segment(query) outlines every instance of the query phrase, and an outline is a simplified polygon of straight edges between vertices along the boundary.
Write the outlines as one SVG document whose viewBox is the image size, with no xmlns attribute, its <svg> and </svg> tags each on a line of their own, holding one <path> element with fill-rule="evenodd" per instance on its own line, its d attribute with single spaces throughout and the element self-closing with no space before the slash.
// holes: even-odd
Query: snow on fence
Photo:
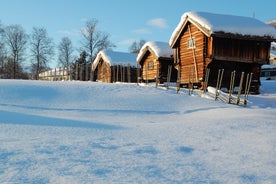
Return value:
<svg viewBox="0 0 276 184">
<path fill-rule="evenodd" d="M 215 100 L 220 100 L 230 104 L 242 105 L 246 106 L 250 90 L 251 83 L 252 79 L 252 73 L 247 73 L 245 79 L 245 73 L 243 72 L 242 71 L 238 86 L 235 86 L 236 75 L 236 71 L 232 71 L 231 76 L 230 87 L 229 85 L 228 91 L 223 89 L 221 89 L 221 84 L 223 76 L 224 70 L 225 69 L 221 69 L 218 73 L 217 83 L 216 87 L 207 86 L 207 91 L 213 96 Z"/>
<path fill-rule="evenodd" d="M 211 69 L 207 68 L 205 75 L 204 81 L 202 81 L 202 85 L 199 91 L 204 94 L 208 92 L 208 94 L 212 96 L 216 100 L 220 100 L 230 104 L 241 105 L 246 106 L 250 92 L 252 81 L 253 73 L 248 73 L 242 72 L 239 76 L 235 70 L 231 72 L 231 78 L 230 76 L 229 86 L 226 88 L 222 88 L 222 83 L 224 75 L 224 69 L 218 70 L 216 82 L 216 86 L 209 86 L 209 78 L 210 70 Z M 180 93 L 181 86 L 179 82 L 179 76 L 177 76 L 177 82 L 172 87 L 170 77 L 171 79 L 171 67 L 168 68 L 168 73 L 167 78 L 163 79 L 167 84 L 162 84 L 158 83 L 159 79 L 158 77 L 155 77 L 155 83 L 156 87 L 159 86 L 164 86 L 168 89 L 171 87 L 176 89 L 177 93 Z M 189 84 L 182 88 L 188 90 L 188 95 L 192 95 L 196 85 L 193 84 L 192 75 L 189 79 Z M 145 80 L 145 85 L 150 85 L 149 81 Z M 159 76 L 158 69 L 156 70 L 156 76 Z M 146 79 L 147 77 L 147 69 L 146 71 Z M 214 83 L 214 81 L 211 82 Z"/>
</svg>

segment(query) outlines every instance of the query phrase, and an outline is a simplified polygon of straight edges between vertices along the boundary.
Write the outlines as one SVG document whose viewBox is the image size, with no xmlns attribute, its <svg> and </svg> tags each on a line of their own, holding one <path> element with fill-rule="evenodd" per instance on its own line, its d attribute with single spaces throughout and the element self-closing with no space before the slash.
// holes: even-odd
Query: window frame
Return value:
<svg viewBox="0 0 276 184">
<path fill-rule="evenodd" d="M 196 40 L 193 36 L 192 38 L 189 38 L 188 41 L 188 49 L 192 49 L 196 48 Z"/>
</svg>

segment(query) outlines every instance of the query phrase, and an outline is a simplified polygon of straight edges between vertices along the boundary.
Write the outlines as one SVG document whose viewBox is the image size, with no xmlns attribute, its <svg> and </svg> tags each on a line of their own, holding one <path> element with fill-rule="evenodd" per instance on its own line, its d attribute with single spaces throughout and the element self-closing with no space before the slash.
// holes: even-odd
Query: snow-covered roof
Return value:
<svg viewBox="0 0 276 184">
<path fill-rule="evenodd" d="M 272 39 L 276 39 L 276 29 L 271 26 L 264 23 L 254 18 L 246 17 L 231 15 L 226 15 L 218 14 L 203 12 L 187 12 L 182 15 L 180 22 L 174 31 L 169 41 L 170 47 L 174 46 L 174 45 L 185 26 L 187 22 L 190 22 L 197 26 L 205 35 L 210 36 L 217 33 L 226 33 L 250 36 L 267 37 L 271 37 Z"/>
<path fill-rule="evenodd" d="M 147 51 L 151 51 L 155 56 L 157 58 L 171 58 L 173 55 L 173 50 L 167 42 L 153 41 L 148 41 L 150 42 L 146 42 L 140 50 L 138 55 L 137 58 L 137 62 L 140 63 L 144 55 L 145 55 Z"/>
<path fill-rule="evenodd" d="M 128 53 L 115 51 L 100 51 L 97 55 L 94 61 L 92 66 L 92 70 L 95 70 L 96 67 L 101 59 L 101 58 L 111 66 L 114 65 L 125 65 L 136 66 L 136 60 L 137 54 L 132 53 Z"/>
</svg>

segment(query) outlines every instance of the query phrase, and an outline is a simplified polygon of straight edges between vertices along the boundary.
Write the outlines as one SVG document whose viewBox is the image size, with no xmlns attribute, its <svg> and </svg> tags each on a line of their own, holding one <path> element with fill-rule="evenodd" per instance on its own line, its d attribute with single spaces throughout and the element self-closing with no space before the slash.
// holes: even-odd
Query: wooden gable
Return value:
<svg viewBox="0 0 276 184">
<path fill-rule="evenodd" d="M 168 75 L 168 69 L 170 65 L 173 66 L 173 50 L 170 48 L 168 43 L 162 42 L 146 42 L 142 48 L 141 48 L 137 58 L 137 62 L 141 65 L 141 77 L 143 81 L 154 81 L 158 80 L 158 83 L 162 83 Z M 176 72 L 175 68 L 171 67 L 173 68 L 171 72 L 171 80 L 174 81 L 176 80 Z"/>
<path fill-rule="evenodd" d="M 159 68 L 159 63 L 158 59 L 149 49 L 145 54 L 143 58 L 140 63 L 141 65 L 141 76 L 143 80 L 155 80 L 157 71 L 157 68 Z"/>
<path fill-rule="evenodd" d="M 106 82 L 110 83 L 111 81 L 111 69 L 109 63 L 106 62 L 101 58 L 97 65 L 96 70 L 95 68 L 97 78 L 96 79 L 97 81 Z"/>
<path fill-rule="evenodd" d="M 179 58 L 178 56 L 178 61 L 180 61 L 181 79 L 181 83 L 187 83 L 190 81 L 198 82 L 202 77 L 203 79 L 204 62 L 204 58 L 207 46 L 206 43 L 206 36 L 194 25 L 190 23 L 188 23 L 184 29 L 179 39 L 179 41 L 176 47 L 177 50 L 178 48 Z"/>
</svg>

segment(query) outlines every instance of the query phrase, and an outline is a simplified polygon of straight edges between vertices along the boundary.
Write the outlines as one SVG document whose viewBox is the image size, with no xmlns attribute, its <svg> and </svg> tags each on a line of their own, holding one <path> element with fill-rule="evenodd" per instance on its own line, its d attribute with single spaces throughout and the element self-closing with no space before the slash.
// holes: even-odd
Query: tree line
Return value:
<svg viewBox="0 0 276 184">
<path fill-rule="evenodd" d="M 111 50 L 116 47 L 110 40 L 110 35 L 107 33 L 97 29 L 98 21 L 95 19 L 90 19 L 86 21 L 85 26 L 80 32 L 82 37 L 81 43 L 80 54 L 79 58 L 73 55 L 75 50 L 70 38 L 66 36 L 62 37 L 57 46 L 54 45 L 54 40 L 48 35 L 46 27 L 33 27 L 31 34 L 27 34 L 22 26 L 18 24 L 5 26 L 0 23 L 0 78 L 11 79 L 38 79 L 40 73 L 49 69 L 49 64 L 57 53 L 58 59 L 57 63 L 59 67 L 64 67 L 68 68 L 73 64 L 79 63 L 80 64 L 93 62 L 98 52 L 102 50 Z M 139 41 L 134 41 L 129 48 L 129 52 L 138 53 L 140 49 L 145 42 L 143 39 Z M 24 66 L 30 66 L 29 71 L 24 70 Z"/>
</svg>

